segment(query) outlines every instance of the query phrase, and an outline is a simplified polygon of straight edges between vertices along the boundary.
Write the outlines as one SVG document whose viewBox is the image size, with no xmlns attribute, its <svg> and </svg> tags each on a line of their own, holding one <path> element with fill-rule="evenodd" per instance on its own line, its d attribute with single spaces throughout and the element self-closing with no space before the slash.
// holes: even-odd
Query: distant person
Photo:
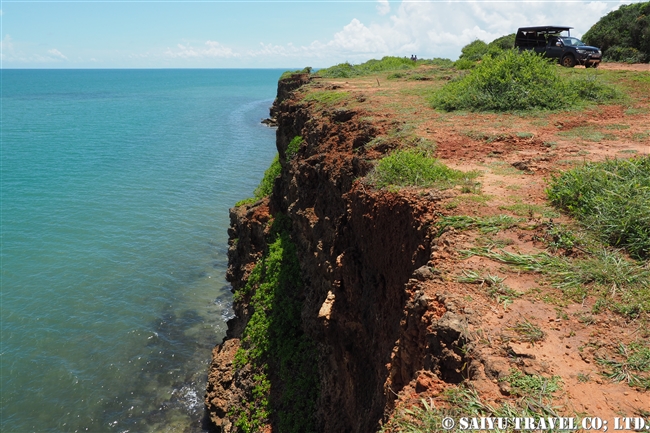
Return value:
<svg viewBox="0 0 650 433">
<path fill-rule="evenodd" d="M 411 61 L 415 61 L 415 56 L 412 54 L 410 58 Z"/>
<path fill-rule="evenodd" d="M 413 58 L 414 62 L 417 62 L 417 55 L 414 55 Z"/>
</svg>

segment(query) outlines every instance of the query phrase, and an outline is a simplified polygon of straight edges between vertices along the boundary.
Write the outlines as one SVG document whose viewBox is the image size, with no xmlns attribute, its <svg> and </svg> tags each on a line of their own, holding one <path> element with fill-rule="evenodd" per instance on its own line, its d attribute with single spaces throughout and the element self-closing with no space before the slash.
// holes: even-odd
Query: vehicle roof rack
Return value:
<svg viewBox="0 0 650 433">
<path fill-rule="evenodd" d="M 569 31 L 574 27 L 560 26 L 536 26 L 532 27 L 523 27 L 519 28 L 519 31 L 528 32 L 557 33 L 563 31 Z"/>
</svg>

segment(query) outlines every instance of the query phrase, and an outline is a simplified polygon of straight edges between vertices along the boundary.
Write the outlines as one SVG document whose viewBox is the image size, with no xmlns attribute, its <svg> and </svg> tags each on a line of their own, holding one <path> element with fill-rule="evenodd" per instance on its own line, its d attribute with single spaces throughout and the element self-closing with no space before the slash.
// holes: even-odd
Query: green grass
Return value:
<svg viewBox="0 0 650 433">
<path fill-rule="evenodd" d="M 581 127 L 578 127 L 563 131 L 558 132 L 558 135 L 570 138 L 578 138 L 585 141 L 595 142 L 599 142 L 606 138 L 605 134 L 597 130 L 592 126 L 585 126 Z"/>
<path fill-rule="evenodd" d="M 337 104 L 341 102 L 350 98 L 349 92 L 341 91 L 325 90 L 319 91 L 311 92 L 304 97 L 302 101 L 310 102 L 314 102 L 325 105 L 332 105 Z"/>
<path fill-rule="evenodd" d="M 531 51 L 518 52 L 514 50 L 508 50 L 496 56 L 485 55 L 481 62 L 467 74 L 450 82 L 434 94 L 430 101 L 433 107 L 445 111 L 463 110 L 476 111 L 498 111 L 559 110 L 581 105 L 586 102 L 599 103 L 616 99 L 621 97 L 620 91 L 600 81 L 597 75 L 583 76 L 570 80 L 559 75 L 556 67 L 540 56 Z"/>
<path fill-rule="evenodd" d="M 513 266 L 522 271 L 542 273 L 556 287 L 562 290 L 569 298 L 579 301 L 590 295 L 598 297 L 594 310 L 606 308 L 625 316 L 633 318 L 650 314 L 650 270 L 643 265 L 627 259 L 619 252 L 596 247 L 585 250 L 587 254 L 582 258 L 555 257 L 545 252 L 534 254 L 513 253 L 504 250 L 494 251 L 488 247 L 476 247 L 460 252 L 465 257 L 480 256 Z"/>
<path fill-rule="evenodd" d="M 500 380 L 509 383 L 514 394 L 521 396 L 542 396 L 547 398 L 551 397 L 552 394 L 561 389 L 561 378 L 558 376 L 554 376 L 549 378 L 539 375 L 528 375 L 523 373 L 517 369 L 511 369 L 509 375 Z"/>
<path fill-rule="evenodd" d="M 369 176 L 369 181 L 379 188 L 392 186 L 401 187 L 407 186 L 449 188 L 479 176 L 474 172 L 464 172 L 449 168 L 437 160 L 428 156 L 428 152 L 421 149 L 410 149 L 394 151 L 379 161 Z"/>
<path fill-rule="evenodd" d="M 506 215 L 501 215 L 485 217 L 476 217 L 462 215 L 458 216 L 444 216 L 435 224 L 438 228 L 438 234 L 442 234 L 449 226 L 459 230 L 476 229 L 483 233 L 496 233 L 503 230 L 517 226 L 526 220 L 520 218 L 516 218 Z"/>
<path fill-rule="evenodd" d="M 533 343 L 543 341 L 545 337 L 545 333 L 541 329 L 540 327 L 536 325 L 525 319 L 523 321 L 519 321 L 512 329 L 520 336 L 520 340 L 527 342 Z"/>
<path fill-rule="evenodd" d="M 650 389 L 650 346 L 646 340 L 642 342 L 636 342 L 629 345 L 619 344 L 618 351 L 619 359 L 615 360 L 606 358 L 596 358 L 597 363 L 607 369 L 603 375 L 615 382 L 619 382 L 624 381 L 631 386 L 647 390 Z"/>
<path fill-rule="evenodd" d="M 529 376 L 533 379 L 524 378 L 522 373 L 516 374 L 514 369 L 506 379 L 511 383 L 512 388 L 523 395 L 515 401 L 510 401 L 497 405 L 484 402 L 475 390 L 464 384 L 449 388 L 434 401 L 422 399 L 420 405 L 397 410 L 389 422 L 379 432 L 386 433 L 434 433 L 468 431 L 457 426 L 452 429 L 442 428 L 442 418 L 450 417 L 457 421 L 462 417 L 501 417 L 511 419 L 517 417 L 558 417 L 557 409 L 552 405 L 552 395 L 559 386 L 559 378 L 554 377 L 549 379 L 538 376 Z M 505 430 L 493 429 L 498 432 L 514 431 L 512 421 Z M 554 431 L 548 428 L 548 432 Z"/>
<path fill-rule="evenodd" d="M 615 247 L 625 247 L 633 257 L 641 259 L 648 258 L 650 254 L 650 156 L 637 158 L 609 160 L 601 163 L 586 164 L 553 177 L 547 192 L 550 201 L 556 206 L 569 212 L 604 241 Z"/>
<path fill-rule="evenodd" d="M 247 364 L 253 369 L 256 385 L 239 412 L 232 414 L 237 418 L 235 424 L 246 433 L 258 431 L 259 427 L 268 422 L 271 412 L 275 413 L 280 431 L 298 433 L 315 431 L 314 420 L 315 406 L 318 394 L 318 376 L 315 344 L 302 332 L 301 319 L 301 303 L 302 282 L 296 248 L 290 237 L 290 222 L 288 218 L 280 215 L 272 223 L 268 250 L 258 262 L 252 271 L 242 294 L 235 293 L 239 300 L 249 296 L 252 314 L 243 334 L 241 347 L 236 354 L 233 365 L 236 370 Z M 269 371 L 273 371 L 277 379 L 271 380 Z M 271 393 L 272 388 L 276 388 L 279 392 Z M 271 395 L 280 395 L 274 400 Z"/>
<path fill-rule="evenodd" d="M 475 271 L 464 270 L 462 275 L 457 277 L 457 281 L 462 283 L 477 284 L 481 287 L 486 287 L 488 295 L 499 303 L 504 305 L 504 307 L 513 302 L 512 299 L 520 297 L 521 293 L 511 289 L 504 284 L 505 279 L 496 275 L 492 275 L 488 272 L 487 274 L 481 274 Z"/>
</svg>

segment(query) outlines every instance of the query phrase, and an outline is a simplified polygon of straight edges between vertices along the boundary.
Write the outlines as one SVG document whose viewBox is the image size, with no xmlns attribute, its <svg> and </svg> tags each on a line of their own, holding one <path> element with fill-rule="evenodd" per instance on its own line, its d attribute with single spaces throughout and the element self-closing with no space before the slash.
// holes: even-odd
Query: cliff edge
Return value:
<svg viewBox="0 0 650 433">
<path fill-rule="evenodd" d="M 650 124 L 647 111 L 628 115 L 620 105 L 598 106 L 583 111 L 528 118 L 512 114 L 453 115 L 436 112 L 426 104 L 427 89 L 449 79 L 455 72 L 430 66 L 419 70 L 420 78 L 409 80 L 409 73 L 387 81 L 387 76 L 332 80 L 297 73 L 281 80 L 271 114 L 276 124 L 280 170 L 269 197 L 230 209 L 228 280 L 233 286 L 235 318 L 229 321 L 226 339 L 214 349 L 205 401 L 211 421 L 224 433 L 253 431 L 354 432 L 399 431 L 419 413 L 430 409 L 422 399 L 437 407 L 450 407 L 450 388 L 481 401 L 485 409 L 523 398 L 516 377 L 545 379 L 566 390 L 560 413 L 588 412 L 602 417 L 647 412 L 648 395 L 644 389 L 602 379 L 604 365 L 598 359 L 615 359 L 619 344 L 635 345 L 640 334 L 647 335 L 647 312 L 636 315 L 614 314 L 594 308 L 600 296 L 586 292 L 580 301 L 560 290 L 542 270 L 523 270 L 490 251 L 532 255 L 548 251 L 557 227 L 573 223 L 546 204 L 546 180 L 564 160 L 585 149 L 574 136 L 557 134 L 583 126 L 631 124 L 605 145 L 592 144 L 581 156 L 598 162 L 628 148 L 647 156 L 650 148 L 632 135 L 643 124 Z M 434 154 L 450 167 L 471 174 L 454 186 L 377 187 L 372 181 L 377 161 L 403 147 Z M 579 249 L 557 244 L 552 254 L 569 259 L 585 256 Z M 553 407 L 555 395 L 540 396 L 539 407 Z"/>
</svg>

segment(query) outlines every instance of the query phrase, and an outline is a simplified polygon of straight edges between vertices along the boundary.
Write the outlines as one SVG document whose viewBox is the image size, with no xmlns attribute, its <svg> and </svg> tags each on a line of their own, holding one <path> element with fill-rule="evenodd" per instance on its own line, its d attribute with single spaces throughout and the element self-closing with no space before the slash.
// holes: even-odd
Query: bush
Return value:
<svg viewBox="0 0 650 433">
<path fill-rule="evenodd" d="M 552 203 L 560 208 L 567 210 L 609 244 L 616 247 L 625 247 L 631 255 L 637 258 L 648 258 L 650 254 L 650 156 L 625 160 L 611 160 L 601 163 L 592 163 L 566 172 L 553 178 L 547 193 Z"/>
<path fill-rule="evenodd" d="M 460 59 L 475 61 L 480 60 L 488 51 L 488 44 L 478 39 L 477 39 L 472 42 L 468 44 L 461 49 L 462 54 L 460 55 Z"/>
<path fill-rule="evenodd" d="M 493 54 L 497 54 L 503 51 L 510 50 L 514 48 L 515 38 L 515 33 L 511 33 L 511 34 L 503 36 L 494 40 L 488 44 L 488 53 Z"/>
<path fill-rule="evenodd" d="M 570 82 L 558 75 L 556 67 L 543 57 L 531 51 L 508 50 L 495 57 L 487 56 L 469 73 L 450 82 L 432 96 L 430 101 L 435 108 L 447 111 L 460 110 L 483 111 L 520 111 L 534 109 L 547 109 L 552 110 L 570 107 L 585 101 L 600 102 L 617 98 L 621 95 L 616 90 L 597 81 L 595 76 L 586 79 L 582 78 Z"/>
<path fill-rule="evenodd" d="M 629 47 L 611 46 L 606 52 L 603 57 L 603 61 L 614 62 L 637 63 L 641 63 L 645 61 L 646 55 L 635 48 Z"/>
<path fill-rule="evenodd" d="M 448 111 L 463 109 L 481 111 L 493 110 L 498 111 L 525 110 L 533 108 L 552 109 L 559 109 L 569 104 L 571 91 L 564 81 L 558 75 L 555 68 L 540 56 L 530 51 L 525 51 L 520 54 L 511 49 L 496 57 L 488 56 L 469 73 L 457 80 L 451 81 L 435 94 L 431 101 L 434 107 Z"/>
<path fill-rule="evenodd" d="M 408 149 L 406 150 L 397 150 L 379 161 L 370 177 L 377 187 L 396 186 L 414 186 L 425 187 L 434 186 L 442 188 L 447 188 L 478 175 L 474 172 L 466 173 L 449 168 L 435 159 L 428 156 L 425 150 L 417 149 Z"/>
</svg>

